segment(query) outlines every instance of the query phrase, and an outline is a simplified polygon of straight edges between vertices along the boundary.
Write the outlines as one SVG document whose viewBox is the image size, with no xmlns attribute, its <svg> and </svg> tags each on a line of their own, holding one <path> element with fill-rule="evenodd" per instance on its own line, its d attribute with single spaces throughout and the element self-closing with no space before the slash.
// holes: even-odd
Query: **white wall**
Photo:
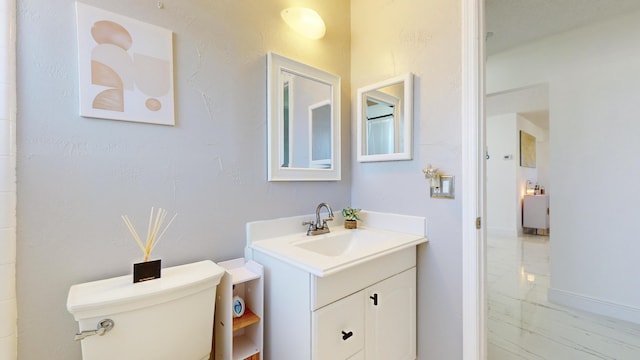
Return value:
<svg viewBox="0 0 640 360">
<path fill-rule="evenodd" d="M 517 145 L 516 149 L 517 153 L 518 175 L 518 185 L 519 195 L 524 195 L 526 180 L 531 180 L 533 185 L 538 184 L 545 187 L 545 193 L 552 185 L 548 177 L 549 171 L 549 131 L 541 128 L 536 125 L 521 114 L 517 114 L 516 120 L 517 134 L 516 132 L 517 141 Z M 519 142 L 520 131 L 524 131 L 536 138 L 536 168 L 530 168 L 519 166 L 520 156 L 520 140 Z"/>
<path fill-rule="evenodd" d="M 414 141 L 414 160 L 405 161 L 353 164 L 352 206 L 373 210 L 423 216 L 427 218 L 429 244 L 418 248 L 418 359 L 462 359 L 462 273 L 461 196 L 457 195 L 455 200 L 433 199 L 429 197 L 429 184 L 421 170 L 430 163 L 444 173 L 456 176 L 456 193 L 460 195 L 461 151 L 461 52 L 461 14 L 460 3 L 447 0 L 414 1 L 410 0 L 351 0 L 352 24 L 352 101 L 355 102 L 356 89 L 407 72 L 415 72 Z M 352 137 L 352 151 L 355 151 L 356 138 Z M 355 134 L 355 120 L 352 124 L 352 133 Z M 351 115 L 355 118 L 355 107 Z"/>
<path fill-rule="evenodd" d="M 537 126 L 520 114 L 512 113 L 488 117 L 486 121 L 487 145 L 489 150 L 490 158 L 486 163 L 487 169 L 486 187 L 487 193 L 487 229 L 492 235 L 503 236 L 515 236 L 523 233 L 522 220 L 522 199 L 525 194 L 527 180 L 531 181 L 533 185 L 538 184 L 545 187 L 545 192 L 549 186 L 548 175 L 549 162 L 548 153 L 549 144 L 547 131 Z M 520 167 L 520 131 L 525 131 L 536 138 L 536 168 Z M 511 155 L 511 160 L 503 157 Z"/>
<path fill-rule="evenodd" d="M 487 231 L 494 235 L 507 236 L 516 236 L 518 231 L 518 222 L 519 224 L 517 201 L 517 169 L 519 165 L 517 132 L 516 125 L 516 113 L 488 117 L 486 121 L 486 142 L 490 158 L 486 163 L 486 180 L 487 212 L 486 217 Z M 511 155 L 511 159 L 507 160 L 503 157 Z"/>
<path fill-rule="evenodd" d="M 522 176 L 524 177 L 530 175 L 534 186 L 537 182 L 538 184 L 545 187 L 545 193 L 551 194 L 553 185 L 549 177 L 550 159 L 549 152 L 550 146 L 549 135 L 549 131 L 536 125 L 524 115 L 518 113 L 517 117 L 518 131 L 522 130 L 532 135 L 536 138 L 536 168 L 520 168 L 523 172 Z M 525 172 L 529 169 L 532 169 L 531 173 Z M 524 181 L 526 184 L 526 179 Z"/>
<path fill-rule="evenodd" d="M 77 56 L 74 0 L 18 0 L 18 238 L 17 261 L 20 360 L 52 359 L 67 360 L 80 359 L 80 344 L 72 339 L 78 327 L 66 310 L 66 295 L 71 284 L 130 273 L 139 253 L 120 217 L 127 213 L 138 226 L 144 226 L 150 206 L 160 206 L 179 214 L 154 254 L 168 266 L 204 259 L 219 261 L 243 256 L 246 221 L 312 213 L 319 202 L 326 201 L 338 210 L 350 203 L 349 145 L 350 141 L 350 79 L 349 3 L 343 0 L 297 1 L 299 5 L 309 4 L 323 16 L 328 28 L 325 39 L 313 42 L 297 35 L 280 19 L 280 10 L 291 5 L 287 0 L 212 1 L 208 0 L 163 0 L 164 9 L 158 9 L 155 1 L 105 0 L 85 0 L 90 4 L 174 31 L 174 49 L 177 126 L 171 127 L 84 118 L 78 116 Z M 338 182 L 270 183 L 266 179 L 266 52 L 271 50 L 342 76 L 343 180 Z"/>
<path fill-rule="evenodd" d="M 16 106 L 16 88 L 15 39 L 16 14 L 15 0 L 2 0 L 0 4 L 0 28 L 1 38 L 0 45 L 2 59 L 0 59 L 0 204 L 0 359 L 7 360 L 17 360 L 17 304 L 15 275 L 16 271 Z"/>
<path fill-rule="evenodd" d="M 548 131 L 537 126 L 520 114 L 516 115 L 516 135 L 517 143 L 516 152 L 517 156 L 516 179 L 516 195 L 517 217 L 517 231 L 519 235 L 523 233 L 522 219 L 523 203 L 523 198 L 526 192 L 526 186 L 527 180 L 530 180 L 534 186 L 537 184 L 545 187 L 545 194 L 551 183 L 548 178 L 544 176 L 549 173 L 549 159 L 548 154 L 549 152 Z M 525 131 L 536 138 L 536 168 L 523 167 L 519 165 L 520 161 L 520 131 Z"/>
<path fill-rule="evenodd" d="M 572 305 L 640 322 L 640 278 L 636 276 L 640 243 L 636 241 L 638 206 L 640 199 L 637 183 L 640 173 L 637 156 L 640 151 L 638 114 L 640 110 L 640 72 L 637 67 L 640 62 L 640 13 L 631 13 L 613 19 L 542 40 L 490 57 L 487 66 L 487 93 L 548 82 L 550 98 L 550 181 L 553 185 L 551 201 L 551 298 Z"/>
</svg>

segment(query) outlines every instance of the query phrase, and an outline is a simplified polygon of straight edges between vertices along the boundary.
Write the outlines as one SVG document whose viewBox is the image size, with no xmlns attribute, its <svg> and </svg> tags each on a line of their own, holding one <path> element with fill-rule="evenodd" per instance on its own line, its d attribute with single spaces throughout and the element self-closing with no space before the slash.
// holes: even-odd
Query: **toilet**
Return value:
<svg viewBox="0 0 640 360">
<path fill-rule="evenodd" d="M 79 284 L 71 286 L 67 300 L 67 309 L 79 324 L 79 331 L 75 338 L 81 342 L 82 360 L 202 360 L 209 359 L 211 350 L 216 288 L 226 270 L 209 260 L 162 269 L 162 278 L 133 284 L 131 275 Z M 98 327 L 111 328 L 94 334 Z"/>
</svg>

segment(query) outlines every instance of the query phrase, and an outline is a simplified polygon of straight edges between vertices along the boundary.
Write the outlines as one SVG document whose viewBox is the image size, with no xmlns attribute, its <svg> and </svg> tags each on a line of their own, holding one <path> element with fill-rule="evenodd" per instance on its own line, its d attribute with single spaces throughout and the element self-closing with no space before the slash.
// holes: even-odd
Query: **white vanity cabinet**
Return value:
<svg viewBox="0 0 640 360">
<path fill-rule="evenodd" d="M 362 263 L 328 276 L 319 277 L 259 251 L 253 251 L 254 260 L 262 264 L 265 270 L 265 342 L 264 347 L 265 359 L 365 360 L 411 360 L 416 358 L 416 246 Z"/>
<path fill-rule="evenodd" d="M 364 350 L 363 356 L 368 360 L 384 359 L 405 360 L 415 359 L 416 355 L 415 331 L 416 327 L 415 319 L 416 313 L 415 299 L 416 295 L 416 276 L 415 267 L 401 273 L 315 311 L 312 315 L 312 359 L 350 359 L 353 354 L 359 354 Z"/>
</svg>

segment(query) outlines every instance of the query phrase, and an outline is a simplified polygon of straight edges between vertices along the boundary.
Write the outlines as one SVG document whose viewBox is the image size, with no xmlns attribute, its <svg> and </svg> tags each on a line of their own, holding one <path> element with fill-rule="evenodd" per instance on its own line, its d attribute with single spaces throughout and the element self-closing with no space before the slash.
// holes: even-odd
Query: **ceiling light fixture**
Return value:
<svg viewBox="0 0 640 360">
<path fill-rule="evenodd" d="M 294 30 L 303 36 L 312 39 L 320 39 L 325 36 L 326 29 L 325 24 L 322 18 L 315 10 L 309 8 L 295 7 L 282 10 L 281 15 L 284 21 Z"/>
</svg>

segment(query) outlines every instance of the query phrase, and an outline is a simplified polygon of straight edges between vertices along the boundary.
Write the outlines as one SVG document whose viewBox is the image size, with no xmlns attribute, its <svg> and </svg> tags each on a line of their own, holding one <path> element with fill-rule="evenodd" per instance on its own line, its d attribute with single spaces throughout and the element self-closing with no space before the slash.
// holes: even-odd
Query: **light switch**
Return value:
<svg viewBox="0 0 640 360">
<path fill-rule="evenodd" d="M 436 188 L 431 188 L 430 195 L 433 198 L 437 198 L 454 199 L 454 191 L 455 187 L 454 180 L 454 176 L 450 175 L 440 175 L 440 186 Z"/>
</svg>

